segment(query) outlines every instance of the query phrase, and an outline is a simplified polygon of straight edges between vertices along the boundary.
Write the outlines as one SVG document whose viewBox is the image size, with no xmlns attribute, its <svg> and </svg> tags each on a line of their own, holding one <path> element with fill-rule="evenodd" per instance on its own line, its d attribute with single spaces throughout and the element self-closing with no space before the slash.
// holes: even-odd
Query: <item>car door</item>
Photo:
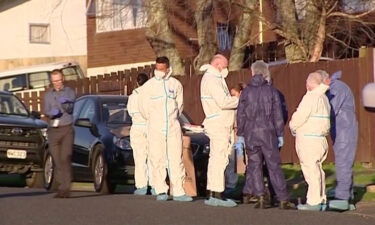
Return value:
<svg viewBox="0 0 375 225">
<path fill-rule="evenodd" d="M 78 126 L 75 122 L 74 128 L 75 135 L 74 138 L 74 145 L 73 162 L 73 166 L 77 167 L 81 167 L 88 168 L 89 164 L 90 148 L 91 150 L 92 145 L 97 138 L 97 137 L 92 134 L 92 130 L 88 127 Z M 78 119 L 89 119 L 90 122 L 94 124 L 98 117 L 97 110 L 97 105 L 94 99 L 89 98 L 84 102 L 82 103 L 82 107 L 76 115 L 75 121 Z"/>
</svg>

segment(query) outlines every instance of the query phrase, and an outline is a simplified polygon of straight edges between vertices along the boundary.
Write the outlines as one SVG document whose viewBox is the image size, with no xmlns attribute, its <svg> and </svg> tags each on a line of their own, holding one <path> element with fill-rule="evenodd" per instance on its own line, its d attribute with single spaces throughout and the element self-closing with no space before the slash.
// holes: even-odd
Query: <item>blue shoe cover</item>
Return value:
<svg viewBox="0 0 375 225">
<path fill-rule="evenodd" d="M 346 200 L 333 200 L 329 201 L 329 209 L 335 211 L 346 211 L 350 209 L 349 202 Z"/>
<path fill-rule="evenodd" d="M 189 196 L 185 195 L 180 195 L 182 196 L 174 196 L 173 199 L 175 201 L 179 201 L 188 202 L 193 200 L 193 198 Z"/>
<path fill-rule="evenodd" d="M 349 210 L 351 211 L 356 210 L 356 208 L 354 204 L 349 204 Z"/>
<path fill-rule="evenodd" d="M 234 207 L 238 205 L 233 201 L 234 200 L 228 199 L 224 200 L 212 197 L 208 198 L 210 199 L 204 201 L 204 202 L 206 205 L 215 206 L 230 207 Z"/>
<path fill-rule="evenodd" d="M 134 191 L 134 195 L 146 195 L 147 193 L 147 185 L 146 187 L 138 188 Z"/>
<path fill-rule="evenodd" d="M 310 204 L 298 204 L 297 207 L 298 210 L 302 210 L 315 211 L 325 211 L 327 206 L 325 205 L 327 204 L 308 205 Z"/>
<path fill-rule="evenodd" d="M 151 194 L 152 196 L 156 196 L 157 195 L 155 189 L 153 188 L 151 188 Z"/>
<path fill-rule="evenodd" d="M 168 199 L 168 195 L 164 193 L 162 194 L 158 194 L 156 198 L 156 200 L 161 201 L 167 201 Z"/>
</svg>

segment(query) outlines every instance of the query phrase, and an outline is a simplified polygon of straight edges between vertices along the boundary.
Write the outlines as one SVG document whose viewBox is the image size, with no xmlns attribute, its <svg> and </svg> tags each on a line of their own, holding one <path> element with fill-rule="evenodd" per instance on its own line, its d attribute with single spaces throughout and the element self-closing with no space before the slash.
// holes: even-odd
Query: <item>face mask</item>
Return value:
<svg viewBox="0 0 375 225">
<path fill-rule="evenodd" d="M 158 78 L 162 78 L 167 74 L 165 72 L 157 70 L 154 70 L 154 75 Z"/>
<path fill-rule="evenodd" d="M 222 72 L 220 72 L 224 79 L 225 78 L 227 77 L 229 72 L 227 68 L 224 69 L 220 71 Z"/>
</svg>

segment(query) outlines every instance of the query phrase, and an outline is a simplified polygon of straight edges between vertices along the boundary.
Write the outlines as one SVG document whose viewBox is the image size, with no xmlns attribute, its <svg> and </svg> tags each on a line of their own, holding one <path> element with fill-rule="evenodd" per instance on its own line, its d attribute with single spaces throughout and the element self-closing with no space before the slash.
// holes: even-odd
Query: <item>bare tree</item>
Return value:
<svg viewBox="0 0 375 225">
<path fill-rule="evenodd" d="M 185 72 L 183 63 L 181 58 L 178 53 L 171 29 L 168 23 L 167 6 L 167 0 L 144 0 L 145 5 L 147 14 L 147 20 L 146 37 L 152 47 L 154 51 L 157 56 L 167 56 L 170 60 L 174 70 L 174 74 L 179 75 L 184 75 Z"/>
<path fill-rule="evenodd" d="M 229 70 L 232 71 L 240 70 L 242 68 L 245 56 L 245 50 L 249 41 L 251 32 L 251 28 L 254 21 L 255 17 L 250 11 L 241 9 L 241 16 L 237 25 L 234 39 L 230 57 Z M 252 9 L 255 10 L 258 8 L 258 0 L 242 0 L 243 4 Z"/>
<path fill-rule="evenodd" d="M 196 0 L 196 8 L 194 16 L 197 28 L 197 32 L 199 48 L 199 52 L 194 61 L 194 66 L 197 71 L 201 65 L 208 63 L 217 50 L 216 32 L 214 22 L 213 9 L 214 5 L 213 4 L 213 0 Z"/>
</svg>

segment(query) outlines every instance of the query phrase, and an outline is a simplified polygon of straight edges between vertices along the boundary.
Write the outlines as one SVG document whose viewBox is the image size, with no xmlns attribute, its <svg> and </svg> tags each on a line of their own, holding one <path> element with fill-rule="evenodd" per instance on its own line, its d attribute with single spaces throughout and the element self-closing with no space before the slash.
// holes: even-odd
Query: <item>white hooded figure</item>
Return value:
<svg viewBox="0 0 375 225">
<path fill-rule="evenodd" d="M 307 91 L 293 115 L 289 124 L 292 134 L 296 136 L 296 149 L 300 162 L 302 171 L 308 186 L 307 199 L 306 204 L 302 204 L 298 205 L 298 209 L 303 210 L 310 210 L 321 211 L 325 210 L 326 206 L 325 181 L 325 174 L 322 168 L 322 164 L 327 157 L 328 149 L 328 145 L 326 137 L 329 133 L 330 127 L 330 103 L 325 93 L 330 87 L 324 84 L 323 85 L 321 75 L 315 72 L 310 74 L 306 82 Z"/>
<path fill-rule="evenodd" d="M 169 178 L 173 189 L 173 200 L 180 201 L 192 201 L 191 196 L 186 196 L 183 188 L 183 184 L 185 176 L 185 172 L 182 160 L 182 133 L 180 124 L 178 119 L 182 112 L 183 108 L 183 88 L 180 82 L 171 76 L 172 70 L 169 66 L 169 59 L 166 57 L 157 57 L 154 74 L 155 76 L 149 80 L 143 85 L 139 105 L 139 109 L 142 115 L 147 121 L 147 127 L 148 131 L 147 136 L 152 173 L 152 178 L 153 186 L 157 195 L 157 200 L 168 200 L 168 186 L 165 181 L 168 169 Z"/>
<path fill-rule="evenodd" d="M 147 193 L 148 185 L 152 186 L 152 182 L 150 161 L 148 156 L 147 133 L 146 120 L 141 114 L 139 108 L 139 97 L 142 90 L 142 85 L 148 80 L 148 76 L 144 73 L 140 73 L 137 77 L 137 83 L 139 87 L 133 90 L 132 94 L 128 98 L 127 110 L 132 118 L 132 125 L 130 131 L 130 140 L 131 146 L 133 150 L 133 154 L 135 166 L 135 183 L 136 189 L 134 193 L 136 195 L 146 195 Z"/>
<path fill-rule="evenodd" d="M 228 157 L 231 152 L 233 143 L 231 143 L 231 133 L 233 129 L 235 109 L 237 108 L 239 97 L 231 96 L 224 78 L 228 75 L 227 65 L 228 67 L 228 60 L 222 55 L 215 55 L 209 64 L 203 65 L 200 69 L 201 71 L 205 71 L 201 83 L 201 101 L 205 115 L 205 118 L 203 124 L 206 132 L 210 140 L 210 152 L 207 175 L 207 188 L 210 192 L 210 199 L 205 201 L 205 204 L 216 206 L 232 207 L 237 205 L 236 203 L 228 199 L 222 199 L 221 194 L 224 190 L 225 186 L 224 173 L 225 169 L 228 164 Z"/>
</svg>

